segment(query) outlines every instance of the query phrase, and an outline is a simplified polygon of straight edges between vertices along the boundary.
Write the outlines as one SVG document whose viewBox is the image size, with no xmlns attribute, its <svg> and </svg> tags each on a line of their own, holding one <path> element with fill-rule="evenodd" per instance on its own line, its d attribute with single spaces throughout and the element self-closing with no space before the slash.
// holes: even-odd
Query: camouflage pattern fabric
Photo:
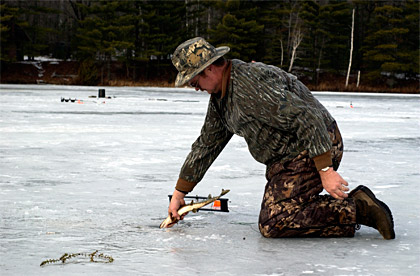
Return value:
<svg viewBox="0 0 420 276">
<path fill-rule="evenodd" d="M 224 97 L 211 96 L 206 117 L 199 137 L 193 144 L 181 170 L 179 177 L 191 183 L 198 183 L 234 134 L 244 137 L 252 156 L 258 161 L 269 166 L 277 161 L 284 162 L 293 159 L 306 149 L 310 158 L 323 154 L 331 149 L 331 142 L 327 128 L 334 120 L 327 110 L 297 78 L 277 67 L 258 62 L 254 63 L 247 63 L 233 58 L 229 86 Z M 192 190 L 192 186 L 187 192 Z"/>
<path fill-rule="evenodd" d="M 323 190 L 319 174 L 314 165 L 313 161 L 308 155 L 307 149 L 293 159 L 285 163 L 278 162 L 272 165 L 267 171 L 266 175 L 268 182 L 266 186 L 259 218 L 259 228 L 263 236 L 272 238 L 289 237 L 354 237 L 356 218 L 356 209 L 354 201 L 350 198 L 343 200 L 334 199 L 331 195 L 319 195 Z M 334 169 L 337 170 L 341 160 L 343 151 L 343 145 L 341 135 L 335 122 L 328 129 L 333 145 L 332 153 L 333 159 Z"/>
<path fill-rule="evenodd" d="M 184 84 L 193 78 L 220 57 L 229 52 L 230 48 L 226 46 L 223 46 L 216 48 L 210 44 L 204 39 L 200 37 L 197 37 L 186 41 L 177 47 L 172 57 L 172 62 L 178 71 L 179 72 L 175 81 L 175 86 L 178 87 Z"/>
</svg>

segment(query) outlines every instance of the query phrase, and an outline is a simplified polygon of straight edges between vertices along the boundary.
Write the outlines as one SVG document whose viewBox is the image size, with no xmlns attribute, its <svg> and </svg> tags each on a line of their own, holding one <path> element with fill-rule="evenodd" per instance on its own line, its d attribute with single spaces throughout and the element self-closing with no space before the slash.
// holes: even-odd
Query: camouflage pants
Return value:
<svg viewBox="0 0 420 276">
<path fill-rule="evenodd" d="M 263 236 L 275 238 L 276 237 L 354 237 L 356 218 L 356 208 L 352 199 L 338 200 L 329 195 L 320 195 L 323 189 L 320 177 L 313 161 L 308 155 L 306 150 L 292 160 L 284 163 L 274 163 L 267 171 L 266 175 L 268 182 L 266 186 L 259 218 L 259 229 Z M 343 145 L 341 135 L 335 122 L 328 130 L 333 143 L 333 147 L 331 151 L 333 159 L 333 166 L 336 171 L 341 161 L 343 150 Z"/>
</svg>

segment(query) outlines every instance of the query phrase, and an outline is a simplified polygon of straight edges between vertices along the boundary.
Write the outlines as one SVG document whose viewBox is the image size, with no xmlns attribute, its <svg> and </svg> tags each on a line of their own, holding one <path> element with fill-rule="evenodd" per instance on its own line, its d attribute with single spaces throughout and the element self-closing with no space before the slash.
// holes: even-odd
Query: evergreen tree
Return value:
<svg viewBox="0 0 420 276">
<path fill-rule="evenodd" d="M 228 14 L 224 16 L 222 21 L 215 30 L 211 30 L 212 37 L 211 42 L 216 45 L 225 45 L 231 48 L 230 56 L 233 58 L 238 58 L 245 61 L 249 61 L 257 59 L 257 48 L 258 44 L 256 39 L 254 38 L 261 33 L 263 26 L 257 24 L 256 21 L 245 21 L 245 19 L 237 19 L 234 15 Z"/>
<path fill-rule="evenodd" d="M 103 83 L 105 64 L 107 68 L 107 77 L 109 81 L 110 77 L 110 63 L 113 58 L 118 58 L 131 57 L 131 52 L 134 47 L 134 42 L 132 34 L 134 27 L 131 16 L 127 12 L 129 2 L 123 1 L 100 1 L 90 6 L 82 4 L 77 4 L 82 8 L 88 11 L 89 16 L 84 19 L 79 21 L 78 33 L 76 35 L 79 57 L 82 60 L 98 60 L 101 65 L 101 79 Z"/>
<path fill-rule="evenodd" d="M 384 4 L 376 7 L 373 13 L 372 23 L 374 28 L 370 30 L 365 38 L 365 45 L 363 49 L 364 53 L 363 56 L 366 63 L 367 71 L 366 77 L 370 80 L 375 80 L 379 81 L 382 74 L 390 74 L 394 75 L 398 73 L 402 73 L 410 70 L 412 60 L 409 60 L 410 56 L 404 48 L 404 44 L 406 43 L 406 38 L 410 31 L 404 23 L 403 9 L 401 7 Z M 390 84 L 392 87 L 392 82 Z"/>
<path fill-rule="evenodd" d="M 214 1 L 195 0 L 185 0 L 186 5 L 185 6 L 185 21 L 186 35 L 190 38 L 199 36 L 203 36 L 206 34 L 210 24 L 209 11 L 213 5 Z"/>
<path fill-rule="evenodd" d="M 48 48 L 47 34 L 54 31 L 53 29 L 43 26 L 37 22 L 41 15 L 56 13 L 57 11 L 39 6 L 37 1 L 30 1 L 26 2 L 9 2 L 1 4 L 1 29 L 2 57 L 1 59 L 6 61 L 23 60 L 25 54 L 32 60 L 36 56 L 46 54 L 44 50 Z"/>
<path fill-rule="evenodd" d="M 286 64 L 286 61 L 288 57 L 287 46 L 288 29 L 286 27 L 290 10 L 284 2 L 264 1 L 259 6 L 260 13 L 259 21 L 264 27 L 262 38 L 264 42 L 264 55 L 262 58 L 263 62 L 281 67 Z"/>
<path fill-rule="evenodd" d="M 328 68 L 336 73 L 341 72 L 345 72 L 348 66 L 350 46 L 351 27 L 352 17 L 352 7 L 345 1 L 331 1 L 331 2 L 321 8 L 321 16 L 319 34 L 327 40 L 322 44 L 321 63 L 324 60 L 322 68 Z"/>
<path fill-rule="evenodd" d="M 172 54 L 173 50 L 185 39 L 185 29 L 180 28 L 185 20 L 185 6 L 183 2 L 173 1 L 148 1 L 144 8 L 145 11 L 143 15 L 145 26 L 142 36 L 145 41 L 146 46 L 143 50 L 146 54 L 147 57 L 154 56 L 158 59 L 168 59 L 170 54 Z"/>
<path fill-rule="evenodd" d="M 401 61 L 406 63 L 408 66 L 404 71 L 408 77 L 415 79 L 419 72 L 420 67 L 419 62 L 420 60 L 419 34 L 419 18 L 420 2 L 413 0 L 409 0 L 406 5 L 403 6 L 403 24 L 409 31 L 404 37 L 404 41 L 400 45 L 401 52 L 399 54 Z"/>
<path fill-rule="evenodd" d="M 311 69 L 299 72 L 310 76 L 317 83 L 319 70 L 342 74 L 348 66 L 351 20 L 351 11 L 354 6 L 356 13 L 355 20 L 353 61 L 352 68 L 362 69 L 362 80 L 371 79 L 381 84 L 389 76 L 406 77 L 419 80 L 419 0 L 292 0 L 278 1 L 238 0 L 180 0 L 176 1 L 134 0 L 113 1 L 97 0 L 67 0 L 53 1 L 31 0 L 22 1 L 0 0 L 0 17 L 1 62 L 22 60 L 24 56 L 51 55 L 61 58 L 68 58 L 72 52 L 83 63 L 82 74 L 97 68 L 101 70 L 80 78 L 91 83 L 110 75 L 111 61 L 120 61 L 126 65 L 126 77 L 150 79 L 151 76 L 162 78 L 164 73 L 170 77 L 174 70 L 170 58 L 174 50 L 182 41 L 197 36 L 202 36 L 216 46 L 229 45 L 233 50 L 227 55 L 247 61 L 256 60 L 280 66 L 286 69 L 290 66 L 293 53 L 298 54 L 293 66 Z M 302 43 L 293 52 L 293 38 L 303 33 Z"/>
<path fill-rule="evenodd" d="M 258 11 L 257 7 L 251 8 L 253 2 L 231 0 L 226 2 L 224 7 L 228 12 L 223 18 L 221 23 L 219 23 L 215 29 L 209 30 L 210 36 L 210 42 L 216 46 L 223 45 L 229 46 L 231 49 L 229 56 L 233 58 L 238 58 L 246 61 L 261 60 L 263 56 L 262 51 L 258 51 L 263 48 L 259 45 L 263 43 L 261 35 L 264 26 L 258 23 L 255 19 L 258 15 Z"/>
<path fill-rule="evenodd" d="M 327 27 L 325 24 L 325 19 L 329 17 L 329 11 L 325 8 L 321 11 L 321 6 L 314 1 L 305 1 L 302 5 L 302 10 L 300 15 L 303 20 L 304 36 L 301 48 L 302 53 L 300 59 L 299 65 L 311 69 L 312 71 L 311 77 L 313 77 L 315 73 L 317 68 L 322 67 L 320 66 L 321 60 L 325 62 L 325 58 L 322 56 L 322 52 L 325 46 L 328 35 Z M 322 11 L 322 16 L 321 18 L 321 13 Z"/>
<path fill-rule="evenodd" d="M 23 44 L 27 43 L 23 39 L 19 37 L 19 34 L 27 34 L 23 31 L 29 26 L 28 22 L 20 20 L 19 17 L 21 11 L 19 8 L 10 6 L 6 3 L 2 3 L 4 4 L 0 4 L 0 32 L 1 52 L 0 61 L 14 61 L 23 59 Z"/>
<path fill-rule="evenodd" d="M 30 43 L 26 43 L 24 46 L 24 51 L 30 60 L 33 60 L 35 56 L 42 55 L 48 55 L 48 41 L 49 43 L 48 35 L 51 33 L 56 33 L 55 29 L 49 26 L 40 23 L 41 19 L 50 15 L 59 13 L 59 11 L 55 9 L 43 6 L 41 1 L 29 1 L 22 4 L 22 10 L 25 20 L 29 22 L 29 26 L 25 28 L 26 35 L 30 38 Z"/>
<path fill-rule="evenodd" d="M 353 56 L 354 60 L 354 68 L 359 68 L 364 73 L 362 74 L 366 73 L 365 68 L 363 56 L 363 50 L 365 43 L 364 39 L 366 35 L 372 27 L 371 20 L 372 22 L 373 14 L 375 7 L 380 4 L 376 1 L 364 0 L 352 0 L 356 10 L 355 18 L 354 47 L 355 50 Z"/>
<path fill-rule="evenodd" d="M 142 6 L 142 27 L 138 37 L 142 42 L 140 48 L 136 48 L 141 54 L 142 60 L 148 60 L 147 66 L 148 66 L 147 72 L 152 71 L 159 76 L 161 73 L 161 68 L 172 66 L 170 58 L 175 48 L 186 39 L 186 29 L 181 27 L 185 21 L 186 8 L 184 2 L 176 1 L 143 1 Z M 150 67 L 156 63 L 156 68 Z"/>
</svg>

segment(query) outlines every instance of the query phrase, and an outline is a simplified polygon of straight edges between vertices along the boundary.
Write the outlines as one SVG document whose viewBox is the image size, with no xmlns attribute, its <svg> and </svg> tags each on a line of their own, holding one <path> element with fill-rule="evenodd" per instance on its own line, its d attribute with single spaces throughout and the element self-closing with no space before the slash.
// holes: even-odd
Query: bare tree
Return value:
<svg viewBox="0 0 420 276">
<path fill-rule="evenodd" d="M 207 9 L 207 29 L 211 29 L 211 25 L 212 11 L 210 5 Z M 208 32 L 207 33 L 207 37 L 205 38 L 210 39 L 210 36 Z"/>
<path fill-rule="evenodd" d="M 286 47 L 289 52 L 292 47 L 291 45 L 292 43 L 293 29 L 292 31 L 293 25 L 293 21 L 295 21 L 295 28 L 297 23 L 299 19 L 299 15 L 301 6 L 299 2 L 301 0 L 290 0 L 289 3 L 290 5 L 289 18 L 287 22 L 287 26 L 284 26 L 288 28 L 287 47 Z"/>
<path fill-rule="evenodd" d="M 322 59 L 323 49 L 325 45 L 325 37 L 322 37 L 322 42 L 320 47 L 318 59 L 318 63 L 316 71 L 316 82 L 317 86 L 319 82 L 319 76 L 321 69 L 321 63 Z"/>
<path fill-rule="evenodd" d="M 278 39 L 280 40 L 281 50 L 281 68 L 283 66 L 284 54 L 283 44 L 282 39 Z"/>
<path fill-rule="evenodd" d="M 351 40 L 350 55 L 348 69 L 347 73 L 345 86 L 347 87 L 348 85 L 349 77 L 351 69 L 352 61 L 353 45 L 354 29 L 354 25 L 355 9 L 353 9 L 352 14 L 352 23 L 351 36 Z"/>
<path fill-rule="evenodd" d="M 296 51 L 301 42 L 303 38 L 303 35 L 301 31 L 301 27 L 299 26 L 297 26 L 294 31 L 293 33 L 292 40 L 292 51 L 290 65 L 288 71 L 289 72 L 290 72 L 293 66 L 294 61 L 296 57 Z"/>
</svg>

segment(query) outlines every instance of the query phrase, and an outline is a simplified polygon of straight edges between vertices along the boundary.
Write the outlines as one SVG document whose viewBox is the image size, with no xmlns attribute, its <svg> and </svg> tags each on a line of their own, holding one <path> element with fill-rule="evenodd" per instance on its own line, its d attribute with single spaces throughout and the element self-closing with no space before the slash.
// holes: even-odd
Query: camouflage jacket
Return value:
<svg viewBox="0 0 420 276">
<path fill-rule="evenodd" d="M 211 96 L 205 121 L 198 139 L 193 143 L 191 151 L 187 157 L 181 170 L 176 189 L 186 192 L 190 192 L 201 179 L 234 134 L 244 137 L 251 154 L 256 160 L 269 166 L 275 162 L 282 162 L 293 159 L 302 151 L 307 150 L 318 169 L 331 165 L 331 141 L 326 128 L 335 121 L 327 110 L 295 76 L 289 74 L 277 67 L 260 63 L 248 63 L 238 60 L 232 60 L 230 67 L 230 79 L 223 85 L 227 85 L 225 95 Z"/>
</svg>

